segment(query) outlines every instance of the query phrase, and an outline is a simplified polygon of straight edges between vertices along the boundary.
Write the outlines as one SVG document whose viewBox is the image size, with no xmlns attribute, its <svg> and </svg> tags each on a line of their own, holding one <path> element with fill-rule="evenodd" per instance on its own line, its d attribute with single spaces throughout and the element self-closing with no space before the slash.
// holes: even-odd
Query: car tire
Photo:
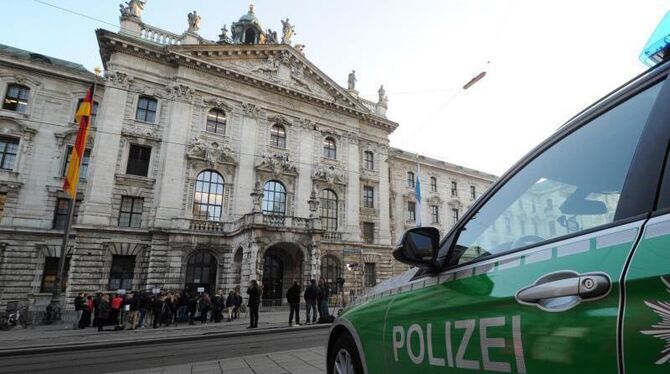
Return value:
<svg viewBox="0 0 670 374">
<path fill-rule="evenodd" d="M 337 339 L 333 345 L 328 360 L 328 374 L 364 374 L 363 369 L 359 353 L 351 336 L 347 333 L 342 333 Z"/>
</svg>

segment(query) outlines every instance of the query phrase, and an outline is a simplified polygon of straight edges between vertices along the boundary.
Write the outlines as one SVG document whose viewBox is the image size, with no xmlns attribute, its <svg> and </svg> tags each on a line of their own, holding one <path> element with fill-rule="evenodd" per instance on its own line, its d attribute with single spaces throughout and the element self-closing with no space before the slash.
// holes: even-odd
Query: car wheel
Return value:
<svg viewBox="0 0 670 374">
<path fill-rule="evenodd" d="M 350 335 L 346 333 L 344 333 L 339 336 L 334 344 L 330 353 L 331 357 L 328 361 L 331 366 L 329 372 L 331 374 L 363 374 L 363 370 L 359 354 L 353 341 Z"/>
</svg>

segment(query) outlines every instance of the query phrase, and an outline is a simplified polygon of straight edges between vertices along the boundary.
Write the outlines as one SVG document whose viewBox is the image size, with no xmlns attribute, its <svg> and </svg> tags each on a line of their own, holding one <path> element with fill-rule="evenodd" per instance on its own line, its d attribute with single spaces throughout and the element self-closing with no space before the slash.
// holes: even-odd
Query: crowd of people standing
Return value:
<svg viewBox="0 0 670 374">
<path fill-rule="evenodd" d="M 115 330 L 127 329 L 132 330 L 149 326 L 156 328 L 187 323 L 192 325 L 198 322 L 202 324 L 210 322 L 232 321 L 238 319 L 244 306 L 239 286 L 225 294 L 222 289 L 212 295 L 207 292 L 195 292 L 188 290 L 151 293 L 145 291 L 121 293 L 98 293 L 93 296 L 82 292 L 73 300 L 77 317 L 73 327 L 81 329 L 93 326 L 102 331 L 109 325 Z M 329 310 L 330 289 L 322 276 L 318 283 L 312 278 L 302 295 L 305 302 L 305 320 L 306 324 L 332 322 Z M 263 291 L 256 280 L 252 280 L 246 292 L 248 296 L 247 303 L 250 321 L 248 328 L 258 328 L 259 312 Z M 285 294 L 289 305 L 289 326 L 300 324 L 301 289 L 299 283 L 295 281 Z"/>
<path fill-rule="evenodd" d="M 97 327 L 100 332 L 107 326 L 111 326 L 115 329 L 127 329 L 131 330 L 151 326 L 155 328 L 186 323 L 193 325 L 197 322 L 203 323 L 212 322 L 231 321 L 239 318 L 243 300 L 238 287 L 226 294 L 221 290 L 211 296 L 206 292 L 195 293 L 187 291 L 150 293 L 142 291 L 138 292 L 131 291 L 123 294 L 119 293 L 112 294 L 100 293 L 93 295 L 82 293 L 77 296 L 74 301 L 77 320 L 74 327 L 80 329 L 92 326 Z"/>
</svg>

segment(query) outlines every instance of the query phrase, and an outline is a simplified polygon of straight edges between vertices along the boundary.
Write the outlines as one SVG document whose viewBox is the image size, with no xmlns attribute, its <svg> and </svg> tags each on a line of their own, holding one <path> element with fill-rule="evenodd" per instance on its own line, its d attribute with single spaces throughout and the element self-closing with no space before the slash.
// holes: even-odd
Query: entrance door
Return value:
<svg viewBox="0 0 670 374">
<path fill-rule="evenodd" d="M 200 288 L 204 288 L 204 292 L 212 293 L 216 286 L 216 279 L 217 261 L 214 256 L 207 252 L 199 252 L 192 255 L 188 260 L 186 270 L 186 275 L 185 288 L 191 290 L 196 291 Z"/>
<path fill-rule="evenodd" d="M 263 296 L 263 300 L 272 304 L 281 305 L 283 289 L 283 282 L 284 268 L 283 263 L 278 256 L 271 254 L 266 254 L 264 262 L 263 281 L 264 292 Z"/>
</svg>

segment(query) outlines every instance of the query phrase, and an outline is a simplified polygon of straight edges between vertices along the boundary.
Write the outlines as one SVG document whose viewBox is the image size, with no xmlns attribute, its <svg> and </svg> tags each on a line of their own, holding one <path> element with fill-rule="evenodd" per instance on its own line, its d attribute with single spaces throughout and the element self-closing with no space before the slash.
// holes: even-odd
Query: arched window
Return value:
<svg viewBox="0 0 670 374">
<path fill-rule="evenodd" d="M 430 188 L 431 192 L 437 192 L 437 181 L 436 177 L 430 177 Z"/>
<path fill-rule="evenodd" d="M 338 219 L 338 198 L 335 192 L 329 189 L 325 189 L 321 191 L 321 214 L 320 216 L 322 221 L 323 227 L 326 231 L 337 231 Z"/>
<path fill-rule="evenodd" d="M 251 27 L 250 27 L 245 31 L 244 40 L 244 44 L 255 44 L 256 42 L 257 34 L 255 29 Z"/>
<path fill-rule="evenodd" d="M 219 109 L 213 109 L 208 112 L 207 116 L 206 129 L 207 132 L 221 135 L 225 135 L 226 127 L 226 114 L 223 110 Z"/>
<path fill-rule="evenodd" d="M 273 146 L 281 148 L 286 148 L 286 132 L 284 127 L 275 123 L 271 128 L 270 143 Z"/>
<path fill-rule="evenodd" d="M 415 182 L 414 173 L 410 171 L 411 172 L 407 172 L 407 186 L 411 188 L 414 188 L 415 186 Z"/>
<path fill-rule="evenodd" d="M 197 175 L 193 209 L 193 216 L 196 218 L 220 221 L 222 211 L 224 187 L 224 181 L 222 176 L 215 171 L 210 170 L 206 170 Z"/>
<path fill-rule="evenodd" d="M 264 192 L 262 209 L 264 214 L 285 216 L 286 212 L 286 190 L 284 186 L 280 181 L 271 180 L 265 183 L 263 193 Z"/>
<path fill-rule="evenodd" d="M 340 263 L 338 259 L 331 255 L 327 255 L 322 258 L 321 267 L 321 275 L 326 281 L 329 287 L 331 295 L 339 292 L 339 285 L 337 279 L 342 277 L 342 268 Z"/>
<path fill-rule="evenodd" d="M 187 262 L 186 267 L 185 288 L 194 291 L 201 287 L 205 288 L 205 292 L 211 292 L 215 290 L 217 265 L 218 261 L 213 255 L 207 252 L 197 252 L 190 256 Z"/>
<path fill-rule="evenodd" d="M 373 152 L 369 151 L 365 151 L 364 154 L 364 165 L 365 169 L 370 170 L 374 170 L 374 156 Z"/>
<path fill-rule="evenodd" d="M 323 156 L 330 159 L 336 159 L 336 144 L 335 140 L 331 137 L 326 137 L 323 142 Z"/>
<path fill-rule="evenodd" d="M 7 90 L 2 108 L 8 110 L 17 111 L 15 112 L 24 113 L 27 109 L 28 101 L 30 93 L 30 88 L 26 86 L 18 84 L 9 84 Z"/>
</svg>

